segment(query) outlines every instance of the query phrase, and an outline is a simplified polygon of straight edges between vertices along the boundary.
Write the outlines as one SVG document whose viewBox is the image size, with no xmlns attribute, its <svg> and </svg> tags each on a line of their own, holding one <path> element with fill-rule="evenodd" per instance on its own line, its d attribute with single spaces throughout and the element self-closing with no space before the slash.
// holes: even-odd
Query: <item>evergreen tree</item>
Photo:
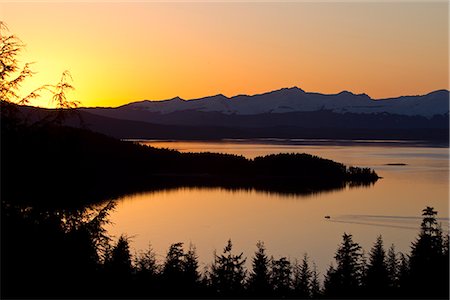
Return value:
<svg viewBox="0 0 450 300">
<path fill-rule="evenodd" d="M 328 268 L 325 274 L 324 279 L 324 290 L 323 290 L 325 298 L 336 298 L 339 293 L 339 288 L 340 290 L 339 283 L 339 279 L 337 273 L 336 268 L 331 264 Z"/>
<path fill-rule="evenodd" d="M 367 270 L 366 284 L 367 292 L 370 297 L 380 297 L 386 295 L 389 284 L 388 269 L 387 270 L 385 250 L 383 246 L 383 241 L 381 235 L 379 235 L 375 243 L 370 252 L 369 262 Z"/>
<path fill-rule="evenodd" d="M 141 252 L 135 256 L 135 262 L 134 264 L 136 269 L 136 273 L 147 274 L 152 277 L 156 276 L 158 272 L 158 265 L 156 259 L 156 255 L 153 250 L 153 249 L 150 244 L 148 248 L 145 252 Z"/>
<path fill-rule="evenodd" d="M 333 297 L 353 297 L 359 294 L 361 283 L 361 256 L 362 258 L 361 248 L 357 243 L 353 242 L 352 235 L 344 233 L 342 243 L 335 254 L 335 258 L 337 265 L 336 269 L 330 267 L 327 273 L 326 280 L 326 295 Z"/>
<path fill-rule="evenodd" d="M 292 281 L 291 277 L 292 269 L 290 261 L 285 257 L 281 257 L 280 259 L 276 260 L 272 258 L 271 279 L 271 285 L 273 286 L 275 297 L 288 297 L 291 293 L 291 285 Z"/>
<path fill-rule="evenodd" d="M 116 297 L 118 296 L 123 297 L 129 293 L 130 287 L 130 281 L 132 273 L 131 254 L 129 248 L 129 242 L 127 236 L 121 235 L 116 243 L 112 249 L 107 251 L 105 263 L 105 269 L 109 284 L 111 284 L 111 288 L 107 291 Z"/>
<path fill-rule="evenodd" d="M 248 282 L 248 290 L 250 295 L 260 297 L 266 296 L 265 297 L 269 296 L 273 289 L 270 282 L 270 269 L 269 271 L 271 261 L 266 254 L 266 249 L 263 242 L 258 241 L 256 245 L 257 246 L 257 250 L 254 257 L 252 261 L 252 270 L 249 277 Z"/>
<path fill-rule="evenodd" d="M 211 283 L 213 288 L 217 294 L 224 297 L 237 296 L 242 295 L 246 271 L 245 272 L 244 265 L 246 260 L 243 256 L 242 252 L 237 255 L 232 255 L 232 244 L 231 240 L 229 240 L 221 255 L 214 254 L 215 259 L 211 269 Z"/>
<path fill-rule="evenodd" d="M 312 272 L 309 266 L 307 253 L 305 254 L 302 261 L 300 265 L 295 264 L 294 271 L 294 292 L 296 297 L 303 298 L 310 298 L 311 296 L 312 274 Z"/>
<path fill-rule="evenodd" d="M 143 297 L 147 297 L 158 293 L 157 288 L 157 280 L 159 273 L 159 266 L 156 260 L 156 256 L 150 244 L 148 248 L 145 252 L 141 252 L 135 256 L 134 262 L 136 279 L 137 283 L 136 294 Z"/>
<path fill-rule="evenodd" d="M 131 258 L 131 254 L 129 248 L 129 244 L 128 237 L 121 235 L 118 240 L 116 244 L 113 248 L 107 261 L 108 268 L 113 275 L 117 276 L 122 277 L 130 275 L 132 270 Z"/>
<path fill-rule="evenodd" d="M 196 247 L 191 244 L 187 252 L 184 257 L 183 264 L 184 280 L 184 284 L 186 288 L 188 293 L 190 294 L 196 290 L 199 286 L 200 282 L 200 275 L 198 269 L 198 256 L 196 252 Z"/>
<path fill-rule="evenodd" d="M 411 295 L 409 287 L 409 281 L 410 273 L 409 264 L 409 260 L 407 256 L 400 252 L 399 255 L 399 263 L 398 276 L 398 280 L 399 294 L 403 296 L 406 296 Z"/>
<path fill-rule="evenodd" d="M 183 248 L 183 243 L 179 242 L 171 245 L 168 251 L 164 262 L 161 277 L 163 282 L 163 288 L 167 294 L 172 294 L 179 295 L 182 291 L 183 282 L 184 258 L 185 254 Z"/>
<path fill-rule="evenodd" d="M 311 298 L 316 299 L 320 297 L 321 296 L 321 292 L 319 279 L 319 275 L 318 273 L 316 264 L 313 261 L 313 266 L 311 274 L 311 282 L 310 286 L 311 294 Z"/>
<path fill-rule="evenodd" d="M 389 294 L 392 295 L 394 291 L 398 288 L 399 284 L 398 282 L 399 278 L 398 279 L 399 271 L 399 260 L 395 251 L 395 247 L 393 243 L 388 251 L 386 259 L 386 265 L 388 276 L 388 284 L 390 292 Z"/>
<path fill-rule="evenodd" d="M 368 265 L 366 253 L 364 249 L 362 249 L 361 252 L 361 259 L 359 275 L 359 280 L 361 288 L 363 288 L 363 290 L 366 286 L 367 276 L 368 269 Z"/>
<path fill-rule="evenodd" d="M 411 252 L 410 263 L 410 269 L 411 291 L 416 295 L 430 297 L 440 297 L 448 295 L 448 290 L 445 290 L 445 286 L 448 286 L 448 282 L 444 284 L 443 279 L 448 271 L 448 266 L 444 264 L 444 249 L 443 244 L 442 231 L 436 219 L 437 212 L 431 207 L 426 207 L 422 212 L 423 219 L 421 225 L 421 230 L 418 239 L 413 243 Z"/>
</svg>

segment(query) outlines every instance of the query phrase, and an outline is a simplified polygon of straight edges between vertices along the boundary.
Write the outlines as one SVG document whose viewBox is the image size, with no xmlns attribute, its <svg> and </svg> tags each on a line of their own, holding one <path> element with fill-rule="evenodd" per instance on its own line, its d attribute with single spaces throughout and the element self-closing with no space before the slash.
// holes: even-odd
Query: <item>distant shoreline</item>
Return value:
<svg viewBox="0 0 450 300">
<path fill-rule="evenodd" d="M 196 142 L 225 143 L 248 144 L 273 144 L 271 145 L 314 146 L 320 145 L 329 146 L 384 146 L 407 147 L 430 147 L 449 148 L 449 143 L 442 141 L 418 140 L 403 140 L 397 139 L 393 140 L 383 139 L 307 139 L 292 138 L 294 139 L 286 138 L 234 138 L 212 139 L 158 139 L 132 138 L 128 139 L 126 138 L 120 140 L 142 143 L 149 143 L 154 142 L 158 143 L 163 142 Z"/>
</svg>

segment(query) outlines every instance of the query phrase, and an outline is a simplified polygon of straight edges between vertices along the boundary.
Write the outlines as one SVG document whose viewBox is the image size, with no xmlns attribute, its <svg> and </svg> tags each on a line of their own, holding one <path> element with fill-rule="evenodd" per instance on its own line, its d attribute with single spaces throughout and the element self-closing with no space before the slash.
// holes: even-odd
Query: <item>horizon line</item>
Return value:
<svg viewBox="0 0 450 300">
<path fill-rule="evenodd" d="M 412 94 L 396 96 L 380 98 L 373 98 L 369 95 L 365 93 L 355 93 L 351 91 L 347 90 L 343 90 L 337 93 L 324 93 L 313 91 L 306 91 L 301 88 L 297 86 L 293 86 L 289 87 L 284 87 L 264 92 L 257 93 L 253 94 L 246 94 L 242 93 L 231 96 L 227 96 L 221 93 L 195 98 L 185 99 L 179 96 L 177 96 L 165 99 L 153 99 L 131 100 L 123 104 L 120 104 L 116 106 L 82 106 L 77 107 L 78 109 L 87 108 L 116 108 L 124 106 L 130 104 L 134 103 L 147 102 L 162 102 L 171 101 L 177 99 L 184 101 L 193 101 L 200 100 L 213 97 L 221 96 L 227 99 L 231 99 L 242 96 L 247 97 L 251 97 L 264 95 L 284 90 L 299 90 L 306 94 L 319 94 L 329 96 L 338 95 L 344 93 L 349 93 L 356 96 L 366 96 L 374 101 L 381 101 L 390 99 L 394 99 L 404 97 L 417 97 L 429 95 L 429 94 L 442 91 L 449 92 L 450 94 L 450 90 L 445 88 L 438 89 L 422 94 Z M 48 107 L 36 105 L 31 105 L 22 105 L 25 106 L 34 107 L 48 109 L 55 109 L 52 107 Z"/>
<path fill-rule="evenodd" d="M 228 99 L 230 99 L 242 96 L 250 97 L 259 96 L 279 91 L 297 89 L 307 94 L 320 94 L 330 96 L 334 95 L 338 95 L 342 93 L 349 93 L 356 96 L 362 96 L 364 95 L 375 101 L 400 98 L 401 97 L 412 97 L 425 96 L 436 92 L 443 91 L 450 92 L 450 90 L 445 88 L 437 89 L 426 93 L 420 94 L 411 94 L 380 98 L 373 98 L 369 95 L 365 93 L 355 93 L 351 91 L 347 90 L 343 90 L 339 92 L 335 93 L 323 93 L 315 91 L 306 91 L 301 88 L 297 86 L 293 86 L 289 87 L 284 87 L 264 92 L 249 94 L 242 93 L 236 94 L 232 96 L 226 96 L 225 94 L 221 93 L 199 97 L 186 99 L 177 95 L 173 97 L 165 99 L 152 99 L 132 100 L 129 102 L 115 106 L 81 106 L 78 108 L 115 108 L 127 105 L 132 103 L 147 102 L 145 101 L 156 102 L 162 102 L 169 101 L 177 99 L 184 101 L 192 101 L 219 96 L 222 96 Z"/>
</svg>

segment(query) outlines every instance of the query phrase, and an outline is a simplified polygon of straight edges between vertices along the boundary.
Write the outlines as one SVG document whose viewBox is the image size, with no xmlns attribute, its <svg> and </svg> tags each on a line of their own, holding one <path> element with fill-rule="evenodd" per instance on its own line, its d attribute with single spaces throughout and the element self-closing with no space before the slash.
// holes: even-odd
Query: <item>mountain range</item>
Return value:
<svg viewBox="0 0 450 300">
<path fill-rule="evenodd" d="M 366 114 L 383 113 L 413 116 L 422 116 L 430 118 L 436 115 L 444 115 L 449 113 L 449 92 L 445 90 L 438 90 L 422 96 L 404 96 L 395 98 L 379 99 L 375 100 L 364 94 L 356 94 L 346 91 L 335 94 L 308 93 L 297 87 L 291 87 L 252 96 L 240 95 L 229 98 L 221 94 L 197 99 L 185 100 L 178 97 L 169 100 L 155 101 L 145 100 L 128 104 L 114 109 L 95 109 L 95 113 L 99 114 L 119 116 L 127 111 L 156 113 L 166 115 L 177 112 L 187 111 L 210 112 L 215 112 L 227 115 L 254 115 L 272 113 L 280 114 L 294 112 L 309 112 L 325 110 L 337 113 L 349 113 Z M 141 121 L 151 121 L 147 119 Z"/>
<path fill-rule="evenodd" d="M 78 108 L 87 128 L 118 138 L 147 139 L 212 139 L 235 138 L 272 138 L 369 139 L 398 139 L 443 141 L 448 145 L 449 135 L 449 90 L 438 90 L 425 95 L 407 96 L 385 99 L 373 99 L 365 94 L 355 94 L 345 91 L 335 94 L 308 93 L 297 87 L 292 87 L 256 95 L 240 95 L 229 98 L 223 95 L 217 95 L 198 99 L 184 100 L 178 97 L 169 100 L 155 101 L 144 100 L 117 107 Z M 23 108 L 29 114 L 39 115 L 46 114 L 50 110 L 29 108 Z M 67 125 L 78 126 L 78 120 L 73 117 L 66 121 Z"/>
</svg>

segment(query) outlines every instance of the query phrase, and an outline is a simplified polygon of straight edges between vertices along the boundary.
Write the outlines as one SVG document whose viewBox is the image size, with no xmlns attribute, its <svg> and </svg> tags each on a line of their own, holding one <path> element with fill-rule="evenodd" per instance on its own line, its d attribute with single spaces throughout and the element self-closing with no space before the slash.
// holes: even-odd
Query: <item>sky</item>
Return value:
<svg viewBox="0 0 450 300">
<path fill-rule="evenodd" d="M 33 69 L 37 73 L 23 84 L 21 92 L 25 93 L 40 85 L 57 83 L 62 72 L 69 69 L 73 79 L 74 91 L 68 94 L 70 99 L 80 101 L 83 106 L 117 106 L 135 101 L 168 99 L 178 96 L 184 99 L 190 99 L 219 94 L 230 96 L 241 94 L 256 94 L 286 87 L 298 86 L 306 91 L 331 94 L 346 90 L 356 93 L 365 93 L 375 99 L 408 95 L 426 94 L 436 89 L 449 89 L 449 9 L 447 1 L 433 2 L 406 2 L 402 1 L 364 2 L 360 1 L 344 2 L 166 2 L 5 2 L 0 1 L 0 19 L 6 23 L 11 34 L 18 36 L 27 46 L 19 57 L 21 63 L 34 62 Z M 40 106 L 52 106 L 47 95 L 32 104 Z"/>
</svg>

